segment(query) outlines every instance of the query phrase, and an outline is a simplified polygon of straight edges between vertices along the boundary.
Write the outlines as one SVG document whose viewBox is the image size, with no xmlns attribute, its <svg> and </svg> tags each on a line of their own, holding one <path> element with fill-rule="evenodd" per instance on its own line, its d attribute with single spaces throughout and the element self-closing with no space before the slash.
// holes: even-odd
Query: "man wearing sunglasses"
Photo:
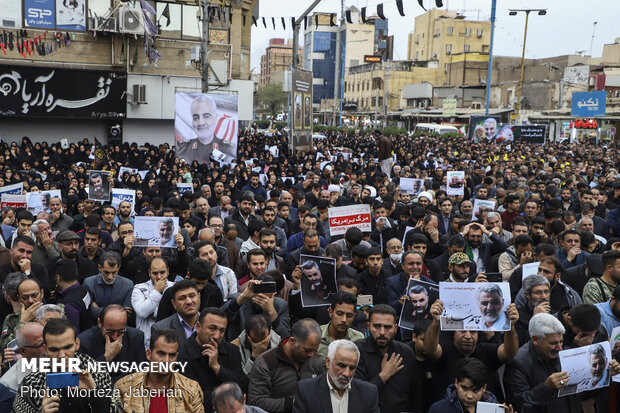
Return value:
<svg viewBox="0 0 620 413">
<path fill-rule="evenodd" d="M 144 347 L 144 334 L 139 330 L 133 327 L 127 326 L 128 313 L 126 308 L 118 304 L 111 304 L 103 309 L 97 321 L 97 325 L 80 333 L 78 337 L 80 341 L 79 353 L 86 354 L 98 361 L 117 362 L 138 362 L 146 361 L 146 357 Z M 116 372 L 110 373 L 113 382 L 119 379 L 124 374 Z"/>
</svg>

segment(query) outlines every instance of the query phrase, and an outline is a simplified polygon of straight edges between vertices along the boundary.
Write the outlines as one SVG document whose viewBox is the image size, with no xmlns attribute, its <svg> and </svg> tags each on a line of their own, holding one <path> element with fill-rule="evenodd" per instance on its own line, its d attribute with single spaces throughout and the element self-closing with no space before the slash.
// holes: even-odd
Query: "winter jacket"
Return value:
<svg viewBox="0 0 620 413">
<path fill-rule="evenodd" d="M 455 384 L 450 384 L 446 390 L 446 395 L 443 399 L 434 403 L 429 409 L 428 413 L 467 413 L 457 396 L 457 392 Z M 485 391 L 480 401 L 488 403 L 498 403 L 496 397 L 490 391 Z"/>
</svg>

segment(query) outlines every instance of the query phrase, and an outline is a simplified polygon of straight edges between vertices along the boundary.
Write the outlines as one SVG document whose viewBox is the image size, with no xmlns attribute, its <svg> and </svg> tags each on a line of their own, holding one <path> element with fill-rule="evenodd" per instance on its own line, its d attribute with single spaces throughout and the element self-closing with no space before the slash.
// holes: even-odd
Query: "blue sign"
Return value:
<svg viewBox="0 0 620 413">
<path fill-rule="evenodd" d="M 605 115 L 606 107 L 606 91 L 598 91 L 596 92 L 581 92 L 573 93 L 572 98 L 571 116 L 578 117 L 597 117 Z"/>
<path fill-rule="evenodd" d="M 55 7 L 54 0 L 25 0 L 24 6 L 25 8 L 25 22 L 27 27 L 46 28 L 55 28 Z"/>
</svg>

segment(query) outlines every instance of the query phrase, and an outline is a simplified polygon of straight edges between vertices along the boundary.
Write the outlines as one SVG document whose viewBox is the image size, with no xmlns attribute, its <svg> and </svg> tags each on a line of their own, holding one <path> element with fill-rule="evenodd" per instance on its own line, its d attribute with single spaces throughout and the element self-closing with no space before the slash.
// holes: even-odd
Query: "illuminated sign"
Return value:
<svg viewBox="0 0 620 413">
<path fill-rule="evenodd" d="M 364 58 L 364 62 L 367 63 L 381 63 L 382 59 L 382 56 L 380 55 L 365 55 Z"/>
</svg>

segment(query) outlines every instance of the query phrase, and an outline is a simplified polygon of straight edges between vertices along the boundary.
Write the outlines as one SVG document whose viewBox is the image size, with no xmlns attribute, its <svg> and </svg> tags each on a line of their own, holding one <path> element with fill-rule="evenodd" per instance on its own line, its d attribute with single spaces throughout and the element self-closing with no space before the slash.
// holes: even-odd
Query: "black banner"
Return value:
<svg viewBox="0 0 620 413">
<path fill-rule="evenodd" d="M 126 100 L 127 74 L 123 72 L 76 70 L 36 67 L 0 65 L 0 117 L 42 117 L 114 119 L 126 117 Z"/>
<path fill-rule="evenodd" d="M 516 125 L 512 127 L 514 138 L 516 142 L 520 141 L 532 143 L 539 143 L 541 144 L 545 142 L 546 129 L 546 125 Z"/>
</svg>

